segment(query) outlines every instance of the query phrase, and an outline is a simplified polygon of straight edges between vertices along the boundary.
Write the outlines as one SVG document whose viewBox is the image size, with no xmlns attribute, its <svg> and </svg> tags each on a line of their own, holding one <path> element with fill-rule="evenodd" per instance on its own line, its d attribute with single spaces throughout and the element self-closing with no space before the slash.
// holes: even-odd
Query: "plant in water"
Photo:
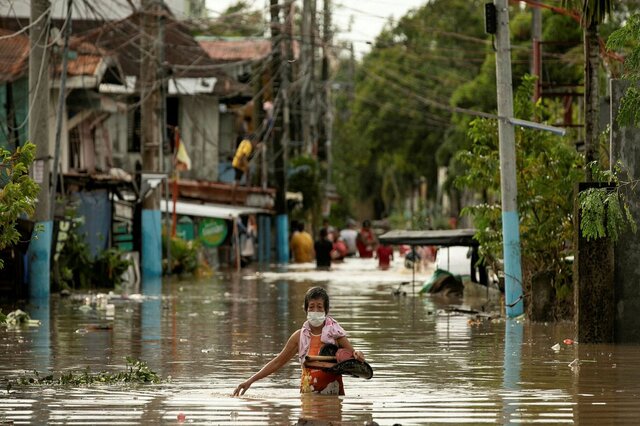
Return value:
<svg viewBox="0 0 640 426">
<path fill-rule="evenodd" d="M 20 216 L 33 214 L 38 193 L 40 187 L 29 177 L 28 170 L 33 161 L 35 153 L 35 145 L 27 141 L 24 146 L 18 148 L 13 152 L 0 148 L 0 250 L 18 243 L 20 234 L 16 227 L 16 222 Z M 4 264 L 0 258 L 0 269 Z"/>
<path fill-rule="evenodd" d="M 597 162 L 593 162 L 589 164 L 594 180 L 606 184 L 603 188 L 590 188 L 579 193 L 579 202 L 581 213 L 580 230 L 584 238 L 590 240 L 608 237 L 614 242 L 618 240 L 621 234 L 629 229 L 635 234 L 637 230 L 637 225 L 628 205 L 629 195 L 635 196 L 635 188 L 638 182 L 631 179 L 619 162 L 612 170 L 601 170 Z M 631 194 L 625 195 L 623 189 L 628 189 Z M 621 179 L 624 175 L 626 180 Z"/>
<path fill-rule="evenodd" d="M 126 357 L 126 371 L 120 372 L 108 372 L 104 371 L 97 373 L 91 373 L 89 369 L 82 371 L 72 371 L 58 375 L 52 374 L 46 376 L 42 376 L 35 370 L 31 376 L 26 374 L 8 383 L 6 388 L 10 389 L 15 385 L 23 386 L 28 385 L 78 386 L 88 386 L 96 384 L 139 384 L 160 383 L 162 380 L 157 373 L 151 370 L 145 362 L 130 357 Z"/>
</svg>

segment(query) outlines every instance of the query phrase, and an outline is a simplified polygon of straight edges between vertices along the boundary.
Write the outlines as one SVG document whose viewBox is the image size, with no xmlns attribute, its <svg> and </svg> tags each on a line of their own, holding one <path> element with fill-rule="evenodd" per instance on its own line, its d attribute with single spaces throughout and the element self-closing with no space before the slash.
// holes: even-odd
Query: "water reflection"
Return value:
<svg viewBox="0 0 640 426">
<path fill-rule="evenodd" d="M 384 426 L 393 424 L 545 422 L 550 423 L 576 422 L 633 423 L 640 413 L 637 401 L 640 391 L 640 348 L 636 346 L 568 345 L 561 342 L 575 334 L 570 323 L 553 325 L 469 320 L 470 316 L 444 310 L 448 302 L 432 298 L 395 296 L 391 292 L 406 278 L 402 272 L 381 273 L 371 264 L 355 260 L 338 270 L 318 275 L 301 267 L 295 272 L 240 275 L 226 271 L 206 280 L 169 280 L 145 289 L 145 296 L 111 299 L 116 315 L 110 316 L 93 306 L 85 307 L 85 296 L 67 299 L 52 298 L 50 304 L 29 313 L 44 322 L 39 329 L 0 330 L 0 379 L 15 378 L 26 371 L 123 370 L 126 356 L 138 357 L 171 382 L 140 387 L 96 386 L 89 388 L 19 388 L 0 395 L 0 422 L 44 424 L 168 423 L 219 424 L 292 424 L 304 422 L 358 424 L 373 420 Z M 331 294 L 331 314 L 342 323 L 355 347 L 363 350 L 375 371 L 372 381 L 345 377 L 345 397 L 316 397 L 299 395 L 300 367 L 294 360 L 277 373 L 252 385 L 244 398 L 230 398 L 231 390 L 274 356 L 305 319 L 302 302 L 306 289 L 321 282 Z M 481 300 L 465 300 L 463 308 L 492 306 Z M 568 367 L 577 358 L 579 369 Z M 551 347 L 560 342 L 558 351 Z"/>
</svg>

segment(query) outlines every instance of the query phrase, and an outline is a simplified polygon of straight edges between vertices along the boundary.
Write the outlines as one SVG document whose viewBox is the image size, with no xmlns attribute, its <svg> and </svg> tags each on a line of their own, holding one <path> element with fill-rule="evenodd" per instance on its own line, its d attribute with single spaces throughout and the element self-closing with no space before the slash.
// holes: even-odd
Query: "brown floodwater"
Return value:
<svg viewBox="0 0 640 426">
<path fill-rule="evenodd" d="M 113 298 L 108 303 L 116 305 L 113 317 L 87 303 L 81 295 L 68 298 L 52 297 L 50 303 L 28 306 L 29 313 L 43 322 L 39 327 L 13 330 L 0 327 L 0 424 L 240 424 L 363 424 L 374 421 L 381 425 L 513 423 L 589 423 L 610 424 L 637 423 L 640 416 L 640 346 L 563 344 L 575 335 L 572 324 L 535 324 L 513 320 L 475 320 L 473 315 L 447 310 L 450 305 L 467 310 L 500 311 L 500 301 L 495 292 L 481 291 L 457 301 L 412 295 L 412 285 L 398 285 L 412 277 L 397 261 L 391 271 L 376 271 L 374 261 L 352 259 L 330 271 L 315 271 L 308 265 L 289 267 L 287 271 L 245 271 L 241 274 L 222 272 L 205 279 L 166 280 L 163 284 L 146 282 L 145 297 Z M 354 346 L 364 352 L 375 373 L 371 380 L 344 377 L 346 397 L 299 395 L 300 367 L 295 360 L 275 374 L 254 384 L 243 397 L 231 397 L 232 390 L 278 353 L 289 337 L 304 321 L 302 302 L 306 289 L 319 284 L 327 288 L 331 297 L 331 314 L 345 327 Z M 93 372 L 124 370 L 127 355 L 144 361 L 165 380 L 161 384 L 128 386 L 104 385 L 87 387 L 17 386 L 6 392 L 5 383 L 36 369 L 41 375 L 89 369 Z M 416 291 L 426 274 L 417 274 Z M 408 295 L 393 295 L 398 286 Z"/>
</svg>

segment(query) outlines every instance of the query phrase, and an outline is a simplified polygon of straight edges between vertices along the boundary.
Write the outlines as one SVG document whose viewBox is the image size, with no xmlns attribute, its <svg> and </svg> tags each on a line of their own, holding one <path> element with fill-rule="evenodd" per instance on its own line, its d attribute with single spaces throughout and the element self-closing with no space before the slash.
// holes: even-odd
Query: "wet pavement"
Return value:
<svg viewBox="0 0 640 426">
<path fill-rule="evenodd" d="M 391 271 L 377 271 L 373 260 L 350 259 L 330 272 L 314 271 L 311 265 L 294 265 L 286 271 L 244 271 L 243 275 L 227 272 L 203 280 L 185 279 L 146 284 L 145 297 L 115 298 L 107 302 L 115 305 L 114 315 L 108 317 L 105 310 L 82 308 L 84 297 L 52 298 L 48 305 L 26 307 L 32 316 L 42 321 L 41 327 L 16 330 L 0 329 L 0 423 L 23 424 L 363 424 L 372 420 L 380 424 L 581 423 L 619 424 L 636 422 L 640 415 L 640 346 L 564 344 L 562 340 L 575 337 L 572 324 L 535 324 L 513 321 L 479 319 L 447 309 L 452 302 L 456 308 L 490 311 L 500 310 L 500 302 L 493 292 L 480 291 L 459 301 L 412 295 L 412 287 L 417 291 L 427 274 L 418 274 L 415 287 L 400 282 L 411 281 L 411 274 L 397 261 Z M 278 353 L 292 333 L 304 322 L 303 295 L 311 285 L 325 286 L 331 297 L 331 314 L 345 327 L 354 346 L 364 352 L 375 373 L 371 380 L 345 377 L 346 397 L 299 395 L 300 367 L 295 360 L 275 374 L 254 384 L 241 399 L 231 397 L 232 390 Z M 8 394 L 4 388 L 7 381 L 34 370 L 44 373 L 89 370 L 124 371 L 126 356 L 138 358 L 167 381 L 155 385 L 70 387 L 48 386 L 14 387 Z M 393 295 L 398 287 L 408 295 Z"/>
</svg>

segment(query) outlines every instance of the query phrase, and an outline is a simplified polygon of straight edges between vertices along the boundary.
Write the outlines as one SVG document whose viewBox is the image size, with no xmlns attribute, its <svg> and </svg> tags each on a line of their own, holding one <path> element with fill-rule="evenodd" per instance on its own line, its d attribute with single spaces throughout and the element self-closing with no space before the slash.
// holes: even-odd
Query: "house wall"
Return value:
<svg viewBox="0 0 640 426">
<path fill-rule="evenodd" d="M 180 96 L 179 128 L 181 137 L 192 163 L 192 169 L 186 172 L 181 175 L 187 178 L 214 181 L 218 180 L 219 144 L 219 101 L 217 97 L 201 95 L 197 96 Z"/>
<path fill-rule="evenodd" d="M 28 122 L 27 118 L 28 110 L 28 78 L 21 78 L 12 83 L 12 93 L 15 112 L 15 120 L 17 129 L 19 144 L 23 145 L 27 139 L 28 129 Z M 7 111 L 7 83 L 0 85 L 0 147 L 6 148 L 10 148 L 8 141 L 10 140 Z"/>
<path fill-rule="evenodd" d="M 117 112 L 110 115 L 105 121 L 104 125 L 111 141 L 112 147 L 113 166 L 122 169 L 131 173 L 135 171 L 135 161 L 140 159 L 140 155 L 135 153 L 128 153 L 128 132 L 127 121 L 128 117 L 126 112 Z"/>
</svg>

